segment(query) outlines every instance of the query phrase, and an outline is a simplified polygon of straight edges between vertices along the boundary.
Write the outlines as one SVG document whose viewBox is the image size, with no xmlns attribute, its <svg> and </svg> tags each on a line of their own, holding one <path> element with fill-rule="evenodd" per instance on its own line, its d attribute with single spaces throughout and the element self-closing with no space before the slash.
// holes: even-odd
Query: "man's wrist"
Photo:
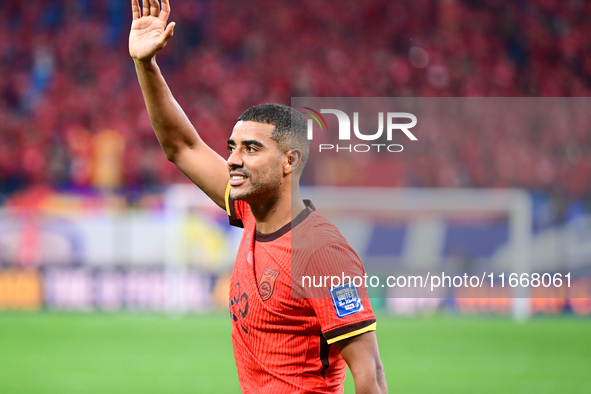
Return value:
<svg viewBox="0 0 591 394">
<path fill-rule="evenodd" d="M 134 58 L 133 59 L 136 69 L 141 68 L 145 70 L 153 69 L 157 69 L 158 67 L 157 65 L 155 56 L 152 56 L 152 57 L 144 59 Z"/>
</svg>

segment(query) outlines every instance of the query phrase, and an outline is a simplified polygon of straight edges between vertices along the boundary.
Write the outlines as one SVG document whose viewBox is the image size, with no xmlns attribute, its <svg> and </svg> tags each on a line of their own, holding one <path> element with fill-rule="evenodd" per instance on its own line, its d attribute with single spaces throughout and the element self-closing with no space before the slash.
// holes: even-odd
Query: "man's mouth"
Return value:
<svg viewBox="0 0 591 394">
<path fill-rule="evenodd" d="M 242 184 L 246 181 L 247 177 L 247 176 L 240 174 L 232 174 L 230 177 L 230 185 L 233 186 L 238 186 Z"/>
</svg>

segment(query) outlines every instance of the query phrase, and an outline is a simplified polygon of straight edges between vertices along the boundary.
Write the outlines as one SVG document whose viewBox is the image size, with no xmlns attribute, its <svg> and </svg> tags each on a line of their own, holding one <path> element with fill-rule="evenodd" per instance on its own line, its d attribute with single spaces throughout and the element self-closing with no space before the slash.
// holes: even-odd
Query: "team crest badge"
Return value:
<svg viewBox="0 0 591 394">
<path fill-rule="evenodd" d="M 265 268 L 265 269 L 259 283 L 259 292 L 261 296 L 263 301 L 266 301 L 271 298 L 274 288 L 276 280 L 280 272 L 269 268 Z"/>
</svg>

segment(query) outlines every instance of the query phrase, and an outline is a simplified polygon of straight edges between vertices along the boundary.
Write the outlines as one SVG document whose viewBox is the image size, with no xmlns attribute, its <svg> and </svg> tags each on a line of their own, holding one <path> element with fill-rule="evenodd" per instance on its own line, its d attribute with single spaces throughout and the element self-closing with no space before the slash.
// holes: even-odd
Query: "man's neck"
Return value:
<svg viewBox="0 0 591 394">
<path fill-rule="evenodd" d="M 264 204 L 250 204 L 251 210 L 255 218 L 257 231 L 264 234 L 272 233 L 280 229 L 298 216 L 306 207 L 300 195 L 299 190 L 293 193 L 287 194 L 283 194 L 284 198 L 279 197 L 277 200 L 271 201 Z"/>
</svg>

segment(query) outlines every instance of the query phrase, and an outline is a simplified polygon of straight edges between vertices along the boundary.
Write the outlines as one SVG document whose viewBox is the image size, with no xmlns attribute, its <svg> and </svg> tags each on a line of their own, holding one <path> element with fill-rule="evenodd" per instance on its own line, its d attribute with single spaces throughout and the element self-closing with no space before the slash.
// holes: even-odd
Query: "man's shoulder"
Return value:
<svg viewBox="0 0 591 394">
<path fill-rule="evenodd" d="M 348 245 L 346 240 L 339 230 L 333 223 L 320 213 L 314 210 L 308 217 L 302 226 L 296 226 L 292 234 L 292 246 L 301 242 L 302 245 L 309 245 L 312 249 L 317 250 L 327 245 L 334 244 Z"/>
<path fill-rule="evenodd" d="M 322 214 L 315 210 L 310 214 L 311 224 L 319 231 L 338 231 L 337 227 L 328 219 Z"/>
</svg>

